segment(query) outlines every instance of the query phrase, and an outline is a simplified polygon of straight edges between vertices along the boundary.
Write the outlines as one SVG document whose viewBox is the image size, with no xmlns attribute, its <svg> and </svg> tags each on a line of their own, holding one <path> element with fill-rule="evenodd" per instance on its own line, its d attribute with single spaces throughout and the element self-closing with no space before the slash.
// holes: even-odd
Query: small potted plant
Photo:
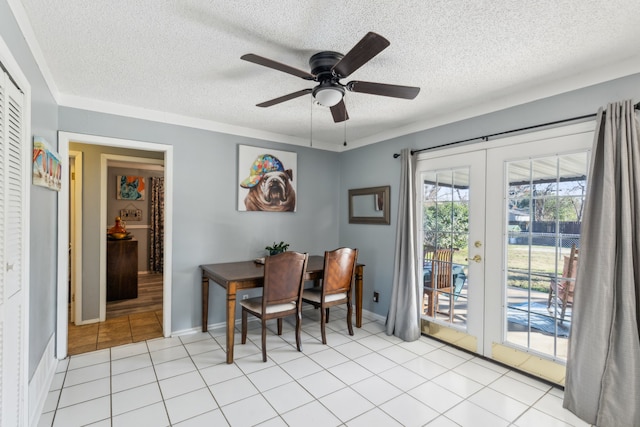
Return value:
<svg viewBox="0 0 640 427">
<path fill-rule="evenodd" d="M 265 248 L 268 252 L 269 250 L 269 255 L 275 255 L 284 252 L 288 249 L 289 245 L 288 243 L 284 243 L 282 240 L 281 242 L 277 244 L 274 242 L 272 246 L 266 246 Z"/>
</svg>

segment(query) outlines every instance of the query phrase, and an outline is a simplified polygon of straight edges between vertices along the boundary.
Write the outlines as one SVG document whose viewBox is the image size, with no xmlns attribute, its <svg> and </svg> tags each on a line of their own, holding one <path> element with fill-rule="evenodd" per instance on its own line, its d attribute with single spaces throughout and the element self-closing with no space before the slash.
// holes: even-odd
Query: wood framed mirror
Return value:
<svg viewBox="0 0 640 427">
<path fill-rule="evenodd" d="M 353 189 L 349 189 L 349 223 L 356 224 L 381 224 L 390 225 L 390 186 L 380 186 L 376 187 Z"/>
</svg>

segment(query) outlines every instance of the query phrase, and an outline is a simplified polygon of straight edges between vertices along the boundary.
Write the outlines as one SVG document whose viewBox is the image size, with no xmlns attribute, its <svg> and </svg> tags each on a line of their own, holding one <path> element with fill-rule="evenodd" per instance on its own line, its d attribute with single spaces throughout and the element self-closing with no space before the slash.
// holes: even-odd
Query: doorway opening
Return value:
<svg viewBox="0 0 640 427">
<path fill-rule="evenodd" d="M 116 217 L 122 216 L 121 225 L 125 226 L 128 234 L 124 240 L 107 240 L 106 294 L 100 291 L 100 308 L 104 307 L 105 316 L 100 315 L 99 322 L 83 316 L 80 309 L 83 305 L 81 276 L 83 251 L 81 247 L 82 225 L 82 153 L 87 151 L 89 159 L 96 161 L 96 150 L 101 151 L 106 149 L 84 144 L 72 143 L 70 155 L 70 208 L 71 288 L 70 312 L 68 330 L 68 353 L 72 355 L 155 338 L 163 337 L 162 323 L 163 293 L 162 260 L 163 250 L 161 238 L 163 230 L 164 168 L 162 159 L 134 157 L 125 155 L 99 154 L 106 160 L 100 169 L 106 168 L 106 183 L 100 182 L 107 189 L 101 204 L 105 209 L 109 229 L 114 223 Z M 118 182 L 124 176 L 139 181 L 137 190 L 124 196 L 117 194 Z M 96 245 L 88 244 L 85 249 L 91 258 L 91 252 L 96 252 Z M 77 245 L 81 250 L 74 250 Z"/>
<path fill-rule="evenodd" d="M 88 195 L 86 185 L 84 192 L 74 192 L 75 206 L 74 212 L 78 211 L 78 200 L 82 195 L 95 198 L 84 202 L 98 209 L 93 216 L 97 226 L 93 227 L 93 231 L 75 227 L 72 234 L 70 229 L 72 216 L 78 222 L 77 214 L 71 215 L 70 184 L 69 164 L 64 164 L 62 190 L 59 194 L 58 225 L 59 229 L 58 250 L 60 254 L 58 266 L 58 307 L 56 345 L 56 358 L 61 359 L 67 356 L 67 344 L 69 336 L 69 277 L 76 275 L 72 295 L 75 299 L 74 319 L 77 326 L 99 328 L 98 321 L 114 322 L 114 316 L 122 322 L 122 317 L 140 320 L 136 323 L 150 325 L 152 319 L 159 324 L 160 336 L 168 337 L 171 333 L 171 323 L 172 191 L 173 147 L 168 145 L 79 134 L 59 132 L 59 150 L 62 158 L 69 158 L 71 143 L 85 144 L 99 151 L 112 152 L 122 152 L 129 155 L 100 154 L 99 165 L 93 167 L 100 170 L 100 190 Z M 140 307 L 115 307 L 111 314 L 107 317 L 106 284 L 107 254 L 107 170 L 109 165 L 122 166 L 117 163 L 135 156 L 151 156 L 141 162 L 151 164 L 164 164 L 164 170 L 158 174 L 164 179 L 164 232 L 162 236 L 163 258 L 159 271 L 152 273 L 143 269 L 135 269 L 141 271 L 139 283 L 153 287 L 154 301 L 161 301 L 159 311 L 153 307 L 144 314 L 135 313 Z M 78 261 L 69 275 L 69 242 L 80 254 L 86 253 L 89 245 L 93 246 L 95 262 L 79 267 Z M 74 167 L 77 174 L 80 169 L 76 155 Z M 162 295 L 157 298 L 158 290 Z"/>
</svg>

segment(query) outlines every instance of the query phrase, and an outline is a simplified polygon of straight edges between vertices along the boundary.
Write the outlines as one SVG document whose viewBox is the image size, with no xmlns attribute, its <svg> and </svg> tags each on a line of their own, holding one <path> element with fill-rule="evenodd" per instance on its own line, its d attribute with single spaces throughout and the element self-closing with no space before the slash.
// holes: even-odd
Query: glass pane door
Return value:
<svg viewBox="0 0 640 427">
<path fill-rule="evenodd" d="M 505 225 L 507 230 L 506 253 L 506 303 L 505 320 L 507 327 L 506 342 L 535 351 L 559 360 L 566 360 L 569 331 L 571 322 L 573 294 L 585 194 L 588 157 L 586 151 L 572 154 L 547 156 L 539 158 L 506 162 L 506 174 L 508 181 L 506 204 L 507 212 Z"/>
<path fill-rule="evenodd" d="M 588 170 L 593 133 L 585 124 L 527 135 L 528 142 L 487 149 L 487 171 L 486 214 L 486 254 L 497 254 L 496 258 L 487 259 L 485 281 L 484 355 L 559 384 L 564 382 L 568 340 L 573 314 L 573 290 L 580 284 L 575 280 L 581 246 L 580 242 L 583 208 L 586 197 Z"/>
<path fill-rule="evenodd" d="M 424 314 L 446 322 L 458 324 L 466 328 L 468 295 L 467 291 L 469 224 L 469 167 L 425 172 L 423 176 L 423 189 L 424 193 L 423 216 L 424 237 L 423 242 L 423 278 L 426 300 L 423 308 Z"/>
<path fill-rule="evenodd" d="M 575 272 L 579 264 L 580 232 L 584 202 L 586 197 L 587 173 L 593 131 L 582 124 L 513 138 L 514 143 L 506 139 L 479 150 L 466 152 L 460 148 L 435 153 L 417 163 L 418 211 L 422 257 L 423 287 L 422 324 L 424 333 L 560 384 L 564 382 L 564 364 L 566 360 L 568 335 L 573 315 L 572 294 L 576 286 Z"/>
<path fill-rule="evenodd" d="M 459 340 L 469 338 L 464 346 L 473 351 L 477 351 L 477 343 L 482 333 L 483 275 L 482 261 L 484 257 L 483 247 L 484 195 L 484 151 L 419 161 L 420 214 L 422 229 L 423 314 L 430 327 L 426 328 L 425 332 L 460 345 Z M 450 328 L 454 333 L 442 333 Z"/>
</svg>

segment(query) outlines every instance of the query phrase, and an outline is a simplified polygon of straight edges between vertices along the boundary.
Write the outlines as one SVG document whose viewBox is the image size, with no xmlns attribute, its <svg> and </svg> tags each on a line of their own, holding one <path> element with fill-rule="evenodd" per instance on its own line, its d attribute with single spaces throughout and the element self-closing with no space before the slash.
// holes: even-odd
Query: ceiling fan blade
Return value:
<svg viewBox="0 0 640 427">
<path fill-rule="evenodd" d="M 369 32 L 333 67 L 333 71 L 341 78 L 347 77 L 391 44 L 389 41 L 383 37 L 373 32 Z"/>
<path fill-rule="evenodd" d="M 333 119 L 335 123 L 339 123 L 348 120 L 349 118 L 344 101 L 344 99 L 342 99 L 339 103 L 331 107 L 330 108 L 333 118 Z"/>
<path fill-rule="evenodd" d="M 258 55 L 252 54 L 246 54 L 240 57 L 242 58 L 240 59 L 250 62 L 270 68 L 290 74 L 307 80 L 315 80 L 315 76 L 306 71 L 298 69 Z"/>
<path fill-rule="evenodd" d="M 256 105 L 256 106 L 261 107 L 268 107 L 302 96 L 312 92 L 312 89 L 304 89 L 299 91 L 282 96 Z"/>
<path fill-rule="evenodd" d="M 395 85 L 379 83 L 359 81 L 351 81 L 346 86 L 348 90 L 354 92 L 385 96 L 406 99 L 414 99 L 420 91 L 420 87 L 415 87 Z"/>
</svg>

